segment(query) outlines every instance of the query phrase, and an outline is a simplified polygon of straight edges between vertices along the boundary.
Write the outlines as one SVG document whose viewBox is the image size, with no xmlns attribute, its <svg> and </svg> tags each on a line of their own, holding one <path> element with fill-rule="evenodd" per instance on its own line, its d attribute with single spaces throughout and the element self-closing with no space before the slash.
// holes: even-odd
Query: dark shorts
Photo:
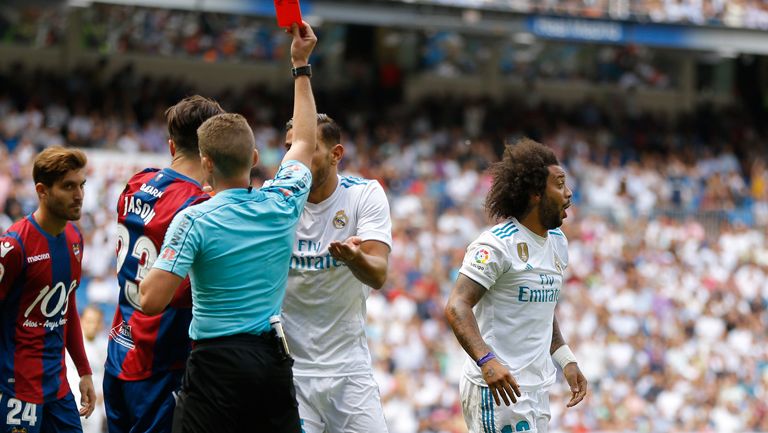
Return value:
<svg viewBox="0 0 768 433">
<path fill-rule="evenodd" d="M 33 404 L 11 397 L 7 394 L 0 392 L 0 429 L 1 433 L 83 433 L 78 408 L 71 392 L 65 397 L 53 402 L 42 404 Z"/>
<path fill-rule="evenodd" d="M 222 432 L 245 433 L 301 433 L 300 422 L 292 372 L 292 359 L 282 356 L 278 349 L 277 340 L 273 333 L 258 335 L 241 334 L 196 342 L 187 363 L 187 367 L 174 416 L 173 433 Z"/>
<path fill-rule="evenodd" d="M 171 433 L 172 423 L 175 406 L 175 396 L 180 389 L 183 371 L 171 371 L 153 375 L 147 379 L 135 381 L 127 381 L 119 379 L 105 372 L 103 387 L 108 429 L 109 433 L 142 433 L 146 432 L 161 433 Z"/>
</svg>

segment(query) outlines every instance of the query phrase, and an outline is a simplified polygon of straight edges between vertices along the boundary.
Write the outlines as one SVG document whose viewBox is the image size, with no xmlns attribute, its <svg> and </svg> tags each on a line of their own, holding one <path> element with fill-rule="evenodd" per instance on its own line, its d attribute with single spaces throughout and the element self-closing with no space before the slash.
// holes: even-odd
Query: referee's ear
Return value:
<svg viewBox="0 0 768 433">
<path fill-rule="evenodd" d="M 203 174 L 207 176 L 212 174 L 213 173 L 214 165 L 212 160 L 207 156 L 201 154 L 201 165 L 203 170 Z"/>
</svg>

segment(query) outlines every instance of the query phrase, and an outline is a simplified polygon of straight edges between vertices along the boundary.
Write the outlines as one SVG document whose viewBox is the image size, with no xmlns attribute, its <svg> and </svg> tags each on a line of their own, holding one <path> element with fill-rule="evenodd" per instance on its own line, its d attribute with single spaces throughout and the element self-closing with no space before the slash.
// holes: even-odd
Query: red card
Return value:
<svg viewBox="0 0 768 433">
<path fill-rule="evenodd" d="M 279 27 L 286 27 L 290 28 L 293 23 L 297 23 L 300 27 L 302 25 L 302 21 L 299 0 L 274 0 L 278 24 Z"/>
</svg>

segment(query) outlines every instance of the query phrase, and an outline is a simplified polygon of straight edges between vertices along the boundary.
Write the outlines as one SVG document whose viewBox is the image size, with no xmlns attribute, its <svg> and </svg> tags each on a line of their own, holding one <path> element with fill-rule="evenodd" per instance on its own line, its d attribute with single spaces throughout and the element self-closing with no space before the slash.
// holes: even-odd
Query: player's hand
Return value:
<svg viewBox="0 0 768 433">
<path fill-rule="evenodd" d="M 309 57 L 317 42 L 317 38 L 309 24 L 302 20 L 302 27 L 295 23 L 291 24 L 290 33 L 292 34 L 293 38 L 291 45 L 291 59 L 294 67 L 298 67 L 308 65 Z"/>
<path fill-rule="evenodd" d="M 493 395 L 494 400 L 497 406 L 501 406 L 501 399 L 508 407 L 512 403 L 516 403 L 521 394 L 518 384 L 508 369 L 501 364 L 497 359 L 492 359 L 481 367 L 483 378 L 488 385 Z"/>
<path fill-rule="evenodd" d="M 329 252 L 333 258 L 348 263 L 353 262 L 359 258 L 362 253 L 360 247 L 362 240 L 359 236 L 352 236 L 342 242 L 338 241 L 331 242 L 329 246 Z"/>
<path fill-rule="evenodd" d="M 87 418 L 92 414 L 95 408 L 97 398 L 91 375 L 85 375 L 80 378 L 79 388 L 81 395 L 81 402 L 80 400 L 81 407 L 79 411 L 80 416 L 84 416 Z"/>
<path fill-rule="evenodd" d="M 563 370 L 567 383 L 569 384 L 572 395 L 570 400 L 567 404 L 567 407 L 573 407 L 583 400 L 587 392 L 587 381 L 585 377 L 581 372 L 576 362 L 572 362 L 567 364 Z"/>
</svg>

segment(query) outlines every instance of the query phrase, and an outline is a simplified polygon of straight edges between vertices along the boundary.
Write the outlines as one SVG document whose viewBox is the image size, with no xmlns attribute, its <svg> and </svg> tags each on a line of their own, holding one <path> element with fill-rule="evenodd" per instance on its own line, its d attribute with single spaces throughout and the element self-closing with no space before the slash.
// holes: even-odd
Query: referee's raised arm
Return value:
<svg viewBox="0 0 768 433">
<path fill-rule="evenodd" d="M 294 160 L 301 162 L 307 167 L 311 167 L 312 158 L 316 148 L 316 142 L 317 114 L 310 81 L 311 73 L 311 67 L 309 63 L 309 57 L 317 41 L 315 34 L 309 24 L 303 22 L 303 28 L 294 23 L 291 28 L 293 39 L 291 46 L 291 58 L 293 66 L 292 74 L 295 80 L 295 92 L 293 122 L 293 129 L 294 133 L 292 145 L 283 158 L 283 162 Z"/>
</svg>

